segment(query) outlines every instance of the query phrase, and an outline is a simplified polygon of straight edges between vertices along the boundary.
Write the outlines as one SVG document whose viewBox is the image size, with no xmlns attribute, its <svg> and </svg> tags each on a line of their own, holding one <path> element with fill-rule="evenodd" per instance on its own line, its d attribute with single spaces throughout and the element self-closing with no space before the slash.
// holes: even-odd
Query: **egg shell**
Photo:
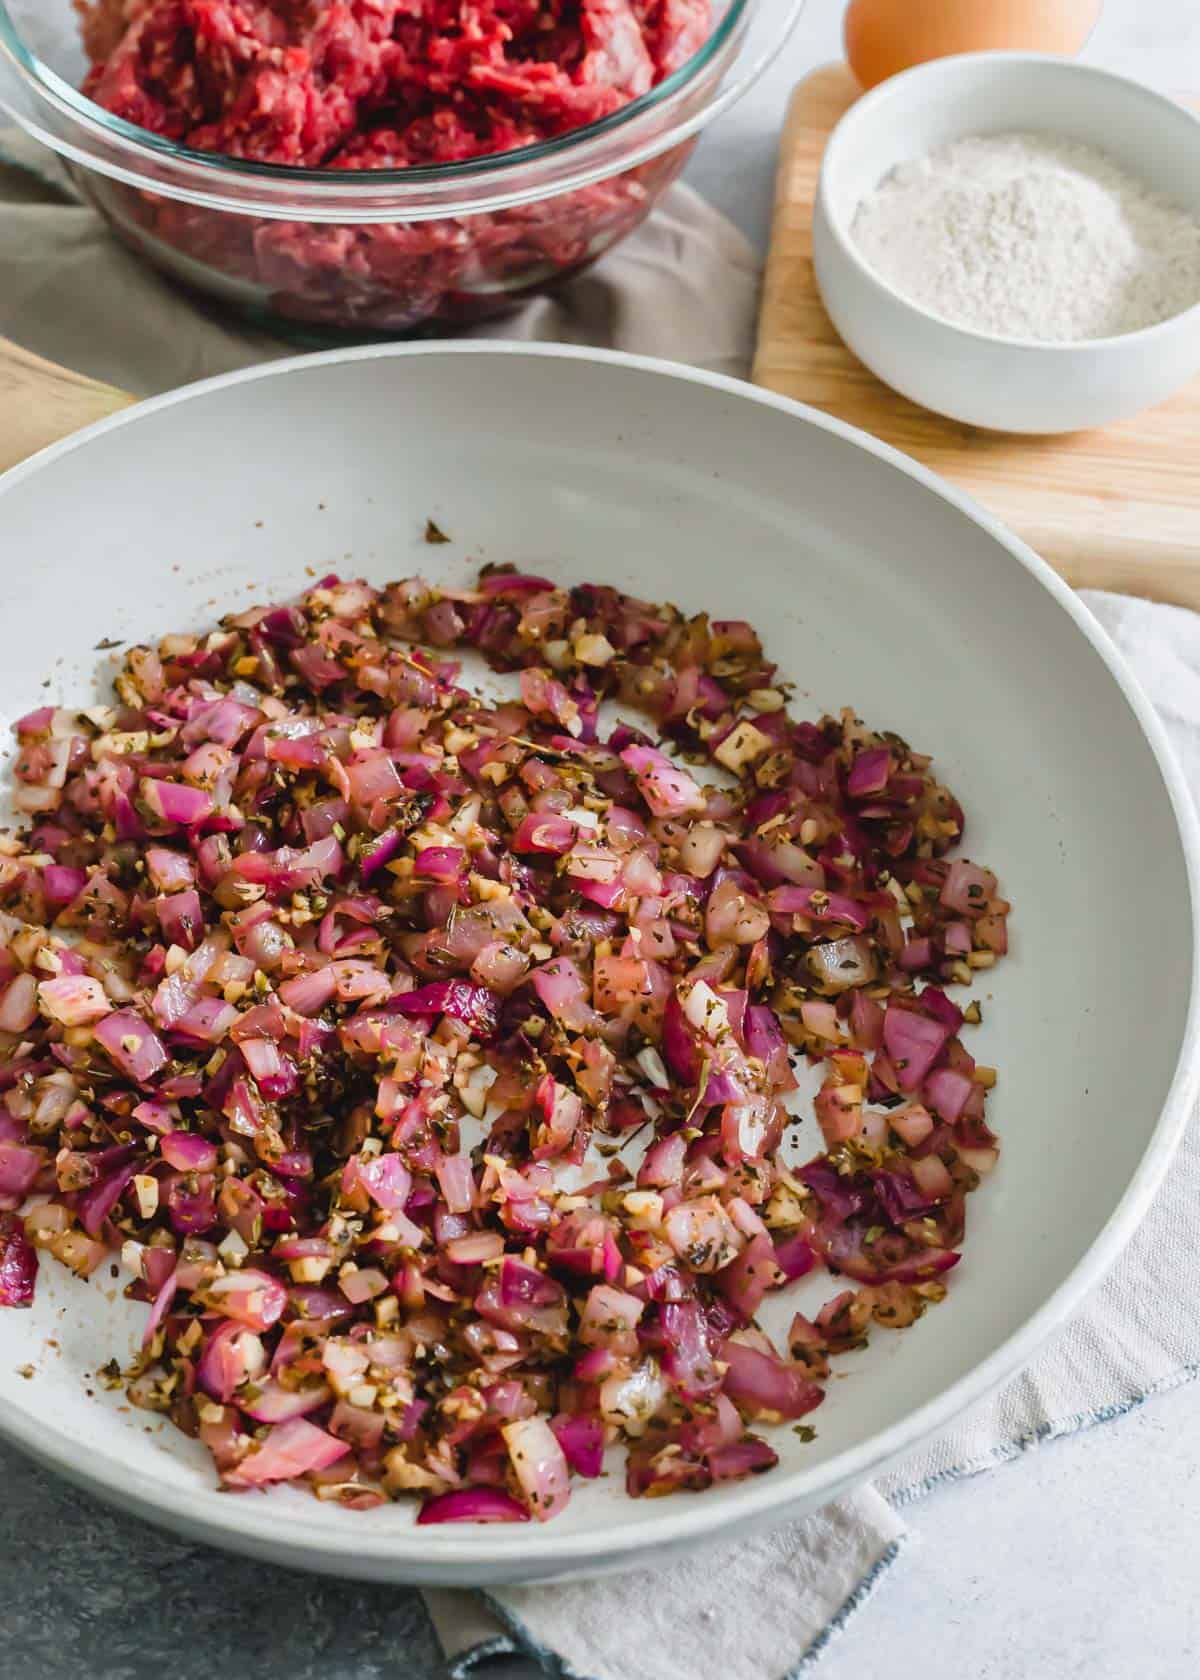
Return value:
<svg viewBox="0 0 1200 1680">
<path fill-rule="evenodd" d="M 1102 0 L 851 0 L 844 20 L 844 45 L 849 64 L 860 84 L 866 89 L 911 66 L 958 53 L 988 50 L 1020 50 L 1073 55 L 1082 48 L 1099 18 Z"/>
</svg>

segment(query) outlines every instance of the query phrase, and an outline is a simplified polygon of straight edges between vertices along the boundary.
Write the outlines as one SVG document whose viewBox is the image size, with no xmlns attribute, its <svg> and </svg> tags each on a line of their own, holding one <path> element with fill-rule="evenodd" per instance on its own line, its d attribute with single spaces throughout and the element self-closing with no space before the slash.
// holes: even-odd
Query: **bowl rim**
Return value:
<svg viewBox="0 0 1200 1680">
<path fill-rule="evenodd" d="M 421 220 L 503 209 L 560 194 L 618 175 L 684 143 L 738 101 L 762 75 L 792 35 L 808 0 L 730 0 L 698 50 L 665 80 L 603 119 L 532 145 L 440 165 L 358 170 L 310 169 L 241 159 L 182 146 L 109 113 L 64 79 L 27 48 L 5 1 L 0 0 L 0 106 L 34 137 L 82 167 L 167 197 L 241 215 L 332 222 Z M 6 80 L 19 97 L 6 96 Z"/>
<path fill-rule="evenodd" d="M 1059 358 L 1119 349 L 1137 350 L 1154 337 L 1163 337 L 1200 318 L 1200 298 L 1187 308 L 1150 325 L 1125 333 L 1071 340 L 1048 340 L 995 333 L 959 323 L 913 299 L 893 285 L 859 250 L 849 235 L 849 223 L 830 183 L 840 155 L 856 125 L 870 120 L 891 103 L 918 100 L 924 84 L 968 74 L 1006 76 L 1034 65 L 1087 82 L 1112 84 L 1120 90 L 1118 97 L 1139 100 L 1154 112 L 1153 121 L 1187 124 L 1193 131 L 1200 161 L 1200 114 L 1170 95 L 1123 73 L 1056 54 L 997 49 L 948 55 L 913 66 L 893 76 L 858 97 L 837 122 L 823 151 L 814 207 L 842 258 L 885 299 L 958 339 L 1002 349 Z M 1054 128 L 1042 131 L 1057 137 Z"/>
<path fill-rule="evenodd" d="M 384 184 L 462 179 L 560 154 L 577 144 L 611 133 L 646 112 L 666 103 L 717 56 L 755 0 L 732 0 L 698 50 L 667 78 L 617 110 L 581 128 L 513 150 L 443 164 L 370 171 L 371 178 Z M 323 168 L 293 167 L 203 151 L 172 141 L 110 112 L 66 81 L 25 46 L 4 0 L 0 0 L 0 39 L 25 71 L 70 105 L 76 116 L 85 116 L 132 145 L 163 156 L 215 168 L 231 175 L 309 183 L 339 180 L 344 173 Z"/>
<path fill-rule="evenodd" d="M 985 509 L 927 468 L 870 434 L 806 405 L 726 375 L 646 356 L 569 345 L 498 340 L 374 345 L 293 357 L 216 376 L 141 402 L 35 454 L 0 477 L 0 521 L 5 494 L 101 436 L 153 418 L 171 407 L 248 383 L 287 377 L 315 366 L 412 357 L 474 357 L 486 362 L 516 356 L 563 362 L 596 362 L 690 385 L 777 411 L 873 456 L 967 517 L 1042 587 L 1091 646 L 1120 690 L 1158 766 L 1183 853 L 1188 895 L 1186 925 L 1191 943 L 1187 1010 L 1171 1082 L 1141 1158 L 1106 1222 L 1070 1272 L 1028 1319 L 977 1365 L 922 1405 L 820 1465 L 742 1484 L 717 1501 L 669 1501 L 660 1513 L 601 1532 L 556 1533 L 553 1525 L 521 1530 L 519 1543 L 495 1539 L 488 1527 L 473 1534 L 440 1532 L 435 1543 L 424 1529 L 373 1535 L 366 1523 L 354 1531 L 351 1558 L 340 1535 L 289 1504 L 284 1524 L 275 1501 L 231 1501 L 212 1487 L 179 1489 L 95 1451 L 83 1463 L 69 1434 L 0 1395 L 0 1436 L 109 1501 L 238 1550 L 260 1547 L 301 1567 L 353 1575 L 360 1560 L 367 1575 L 467 1584 L 522 1576 L 525 1564 L 539 1565 L 542 1576 L 607 1568 L 661 1546 L 698 1544 L 719 1532 L 787 1518 L 789 1506 L 827 1502 L 935 1432 L 1020 1369 L 1103 1278 L 1144 1217 L 1186 1128 L 1200 1075 L 1200 821 L 1163 726 L 1120 652 L 1088 609 L 1043 559 Z"/>
</svg>

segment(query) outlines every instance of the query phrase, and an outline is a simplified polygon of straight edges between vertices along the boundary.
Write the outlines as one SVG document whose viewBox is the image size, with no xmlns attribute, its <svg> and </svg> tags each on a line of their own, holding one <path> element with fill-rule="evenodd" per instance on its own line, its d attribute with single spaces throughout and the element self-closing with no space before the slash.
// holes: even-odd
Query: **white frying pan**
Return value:
<svg viewBox="0 0 1200 1680">
<path fill-rule="evenodd" d="M 1013 905 L 1014 956 L 998 970 L 976 1053 L 1002 1070 L 990 1117 L 1003 1137 L 1002 1165 L 971 1203 L 968 1245 L 946 1302 L 904 1335 L 878 1335 L 831 1386 L 811 1445 L 781 1427 L 778 1472 L 700 1496 L 629 1502 L 617 1473 L 576 1493 L 565 1515 L 544 1527 L 414 1529 L 408 1505 L 353 1514 L 289 1489 L 242 1497 L 218 1494 L 203 1452 L 83 1381 L 115 1351 L 124 1356 L 141 1313 L 44 1265 L 34 1309 L 0 1314 L 0 1431 L 93 1492 L 189 1535 L 299 1566 L 389 1580 L 491 1582 L 614 1568 L 809 1509 L 873 1473 L 1019 1367 L 1099 1279 L 1143 1215 L 1183 1128 L 1192 1090 L 1195 818 L 1152 712 L 1089 616 L 1043 563 L 983 513 L 895 452 L 816 413 L 735 383 L 642 360 L 545 347 L 461 344 L 378 348 L 278 363 L 121 411 L 0 479 L 0 544 L 7 584 L 0 706 L 8 722 L 36 702 L 91 702 L 106 665 L 95 644 L 202 625 L 227 607 L 302 587 L 308 567 L 388 578 L 414 571 L 465 577 L 468 559 L 506 560 L 571 579 L 595 578 L 756 624 L 815 712 L 848 704 L 934 754 L 969 812 L 969 851 L 997 868 Z M 9 359 L 0 406 L 12 453 L 68 426 L 74 398 L 106 413 L 122 399 L 59 375 L 54 415 L 34 398 L 30 363 Z M 420 538 L 431 515 L 454 541 L 431 549 Z"/>
</svg>

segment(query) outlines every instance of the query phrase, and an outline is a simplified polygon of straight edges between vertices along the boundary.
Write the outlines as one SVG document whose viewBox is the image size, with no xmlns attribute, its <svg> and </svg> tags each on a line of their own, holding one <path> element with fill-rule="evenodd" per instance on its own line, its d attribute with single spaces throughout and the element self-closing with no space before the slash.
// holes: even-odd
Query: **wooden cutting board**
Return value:
<svg viewBox="0 0 1200 1680">
<path fill-rule="evenodd" d="M 1047 438 L 993 434 L 938 417 L 897 395 L 874 378 L 840 342 L 819 300 L 811 263 L 811 215 L 822 152 L 831 129 L 860 92 L 846 67 L 832 64 L 811 74 L 794 92 L 781 145 L 771 246 L 765 280 L 753 377 L 758 384 L 805 402 L 877 435 L 966 490 L 1020 534 L 1074 586 L 1112 589 L 1200 609 L 1200 381 L 1155 409 L 1101 430 Z"/>
<path fill-rule="evenodd" d="M 47 361 L 0 336 L 0 472 L 10 468 L 38 450 L 133 402 L 133 398 L 125 393 Z"/>
</svg>

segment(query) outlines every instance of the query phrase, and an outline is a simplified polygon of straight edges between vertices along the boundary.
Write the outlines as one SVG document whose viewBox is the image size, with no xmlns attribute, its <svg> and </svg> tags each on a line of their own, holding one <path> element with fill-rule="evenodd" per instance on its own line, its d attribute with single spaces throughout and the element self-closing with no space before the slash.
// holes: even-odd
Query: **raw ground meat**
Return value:
<svg viewBox="0 0 1200 1680">
<path fill-rule="evenodd" d="M 85 44 L 93 61 L 84 89 L 100 106 L 138 126 L 203 151 L 283 165 L 360 168 L 442 163 L 506 150 L 587 126 L 641 95 L 693 55 L 711 27 L 707 0 L 310 0 L 79 0 Z"/>
<path fill-rule="evenodd" d="M 684 65 L 709 36 L 711 0 L 143 0 L 76 0 L 91 68 L 83 88 L 100 106 L 135 125 L 198 150 L 271 164 L 344 170 L 437 166 L 512 150 L 580 129 L 618 110 Z M 681 167 L 694 142 L 687 142 L 642 165 L 587 187 L 500 212 L 437 220 L 338 225 L 280 221 L 197 207 L 90 175 L 84 183 L 121 234 L 151 260 L 196 283 L 250 285 L 260 310 L 344 330 L 404 331 L 433 322 L 456 323 L 494 315 L 589 263 L 633 229 Z"/>
</svg>

